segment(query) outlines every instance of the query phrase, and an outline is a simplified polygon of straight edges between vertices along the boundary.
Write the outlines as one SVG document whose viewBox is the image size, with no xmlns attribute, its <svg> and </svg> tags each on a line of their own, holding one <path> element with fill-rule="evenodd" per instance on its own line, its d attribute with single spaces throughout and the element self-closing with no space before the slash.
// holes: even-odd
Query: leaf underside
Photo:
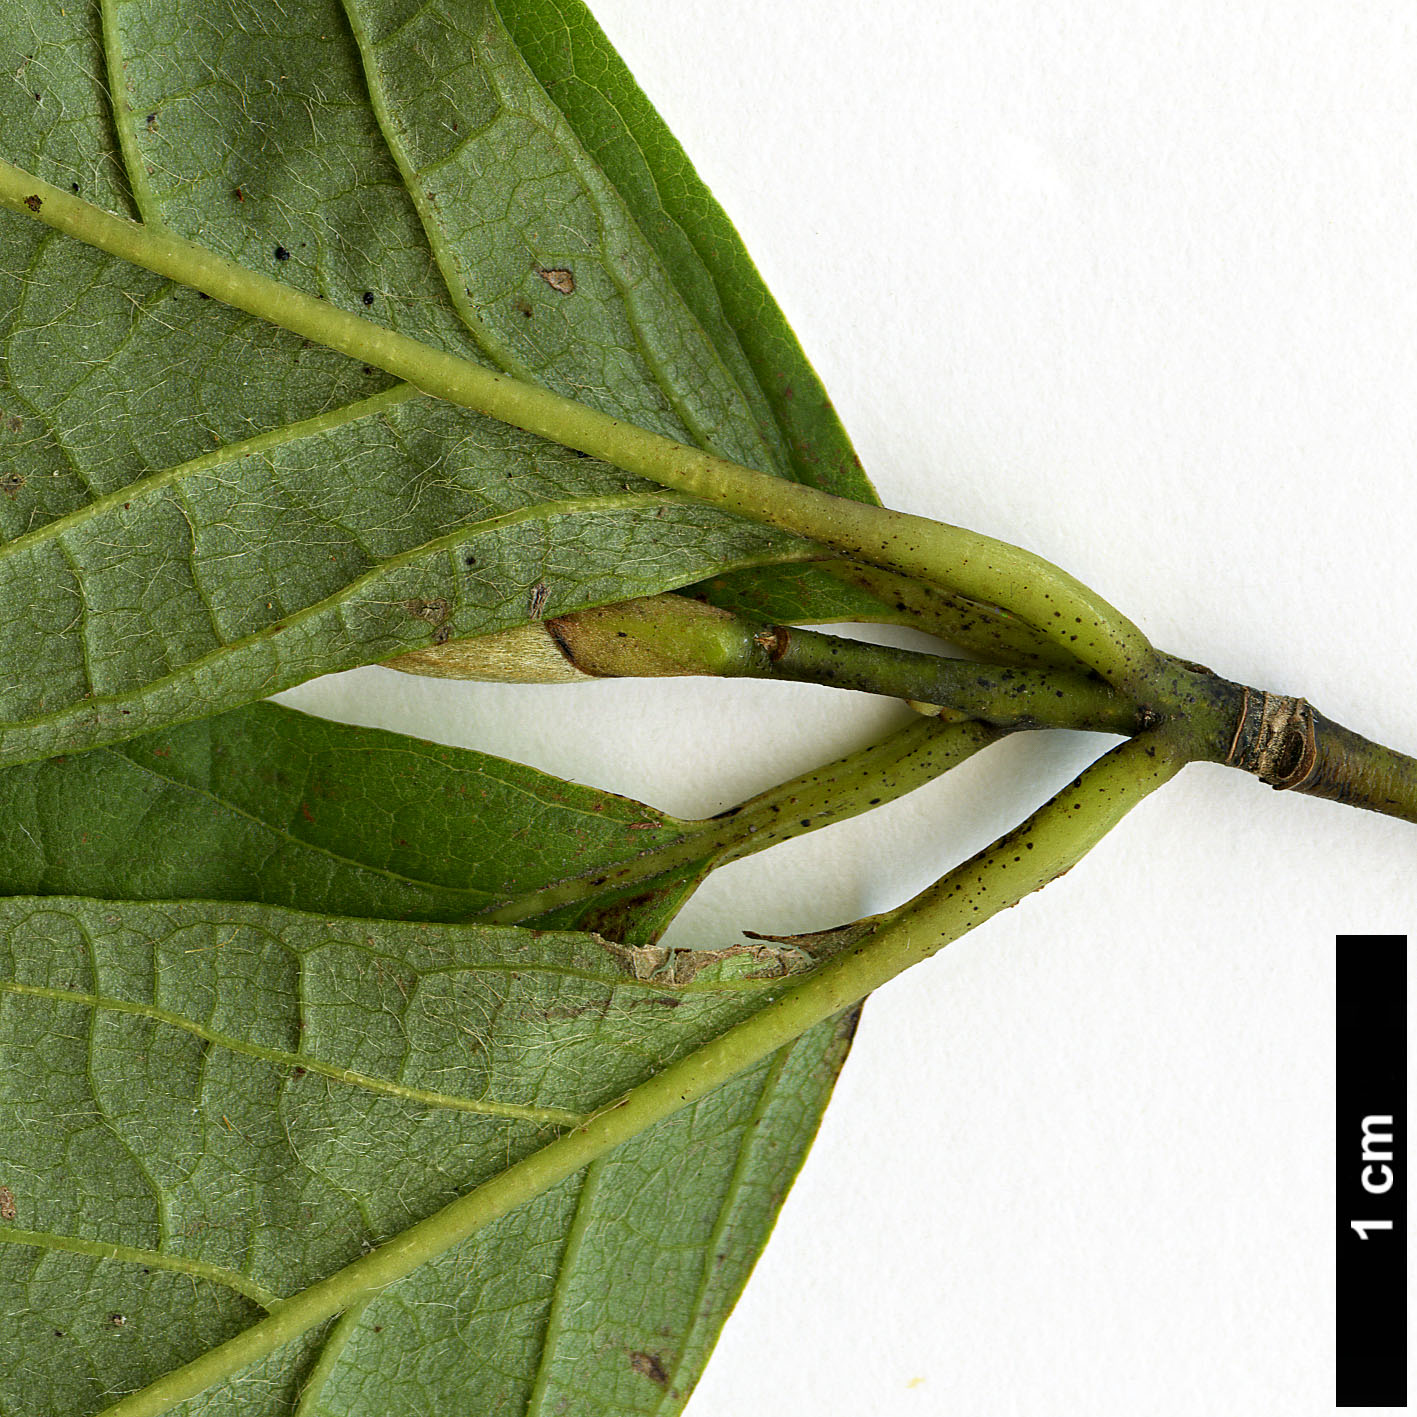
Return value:
<svg viewBox="0 0 1417 1417">
<path fill-rule="evenodd" d="M 508 763 L 258 707 L 191 724 L 320 674 L 590 605 L 678 588 L 781 619 L 892 618 L 880 603 L 812 570 L 812 549 L 460 409 L 28 222 L 0 218 L 0 599 L 0 880 L 0 1303 L 0 1414 L 88 1414 L 247 1326 L 271 1305 L 475 1185 L 754 1007 L 794 955 L 761 948 L 656 977 L 645 950 L 713 861 L 682 848 L 699 826 Z M 0 40 L 3 156 L 113 211 L 174 232 L 390 328 L 759 468 L 861 499 L 875 499 L 820 386 L 730 226 L 582 6 L 565 1 L 165 6 L 11 0 Z M 180 1409 L 189 1413 L 675 1413 L 682 1407 L 802 1160 L 849 1044 L 851 1018 L 818 1030 L 494 1224 L 391 1290 Z M 456 923 L 545 886 L 659 851 L 679 854 L 639 893 L 579 897 L 546 923 L 592 935 Z"/>
<path fill-rule="evenodd" d="M 289 14 L 240 3 L 201 7 L 188 24 L 132 2 L 66 11 L 23 0 L 0 43 L 4 63 L 27 78 L 0 93 L 6 157 L 102 206 L 164 228 L 404 334 L 563 392 L 648 429 L 853 496 L 872 496 L 824 395 L 733 233 L 579 7 L 364 4 L 313 3 Z M 552 444 L 424 397 L 412 388 L 31 223 L 8 217 L 0 228 L 0 448 L 0 596 L 23 609 L 0 632 L 0 760 L 20 760 L 105 742 L 257 698 L 311 677 L 429 644 L 814 554 L 803 543 L 684 499 Z M 795 582 L 775 594 L 810 619 L 812 595 Z M 545 88 L 508 33 L 519 26 Z"/>
<path fill-rule="evenodd" d="M 106 898 L 244 900 L 341 915 L 456 922 L 558 880 L 613 868 L 684 840 L 695 827 L 618 796 L 564 781 L 489 755 L 321 720 L 274 704 L 259 704 L 83 755 L 0 769 L 0 895 L 86 895 Z"/>
<path fill-rule="evenodd" d="M 106 902 L 59 897 L 0 905 L 1 1001 L 6 1037 L 0 1152 L 9 1220 L 0 1236 L 0 1280 L 9 1331 L 0 1366 L 0 1411 L 88 1414 L 249 1325 L 260 1313 L 502 1169 L 758 1005 L 784 967 L 762 950 L 727 956 L 681 987 L 639 979 L 618 952 L 589 936 L 495 928 L 331 919 L 249 904 Z M 692 1383 L 824 1105 L 844 1049 L 845 1025 L 826 1026 L 476 1235 L 380 1298 L 337 1333 L 297 1344 L 203 1396 L 201 1412 L 287 1412 L 317 1362 L 323 1380 L 306 1407 L 315 1412 L 550 1411 L 571 1391 L 585 1412 L 673 1411 Z"/>
<path fill-rule="evenodd" d="M 653 970 L 662 955 L 640 946 L 693 886 L 697 857 L 655 895 L 619 908 L 627 946 L 525 929 L 391 924 L 390 916 L 451 917 L 525 889 L 676 844 L 697 825 L 485 755 L 321 721 L 274 705 L 259 705 L 112 749 L 0 771 L 0 877 L 8 954 L 0 970 L 0 1185 L 15 1217 L 0 1229 L 0 1304 L 19 1324 L 0 1359 L 0 1413 L 89 1413 L 251 1323 L 265 1302 L 298 1288 L 499 1169 L 754 1003 L 765 984 L 681 988 Z M 849 1042 L 849 1019 L 822 1029 L 493 1226 L 366 1309 L 287 1349 L 194 1412 L 286 1413 L 311 1383 L 302 1412 L 552 1411 L 567 1392 L 605 1412 L 675 1412 L 687 1396 L 808 1147 Z M 802 957 L 758 950 L 709 967 L 776 977 Z M 91 896 L 205 896 L 191 904 L 65 898 L 77 889 Z M 331 912 L 323 917 L 277 908 L 294 899 Z M 239 893 L 268 904 L 218 903 Z"/>
</svg>

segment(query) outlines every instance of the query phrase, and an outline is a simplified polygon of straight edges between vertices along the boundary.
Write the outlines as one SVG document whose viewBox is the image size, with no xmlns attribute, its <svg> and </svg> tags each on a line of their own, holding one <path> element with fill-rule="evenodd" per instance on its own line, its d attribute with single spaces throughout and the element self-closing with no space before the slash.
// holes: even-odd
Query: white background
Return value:
<svg viewBox="0 0 1417 1417">
<path fill-rule="evenodd" d="M 1417 752 L 1417 411 L 1417 12 L 1403 3 L 1173 3 L 596 0 L 595 12 L 738 226 L 829 388 L 885 501 L 1021 543 L 1062 565 L 1132 615 L 1156 643 L 1249 683 L 1299 694 L 1357 730 Z M 1358 931 L 1417 932 L 1417 828 L 1269 789 L 1220 768 L 1195 767 L 1143 806 L 1069 876 L 883 990 L 872 1002 L 815 1150 L 689 1411 L 692 1417 L 827 1414 L 975 1417 L 1326 1413 L 1332 1409 L 1333 935 Z M 523 689 L 419 681 L 371 668 L 285 696 L 310 710 L 484 748 L 688 814 L 707 813 L 885 731 L 905 710 L 817 688 L 685 681 Z M 897 903 L 1011 824 L 1095 755 L 1100 741 L 1054 734 L 1011 741 L 900 804 L 722 872 L 675 931 L 680 944 L 726 944 L 741 926 L 776 932 L 825 926 Z"/>
</svg>

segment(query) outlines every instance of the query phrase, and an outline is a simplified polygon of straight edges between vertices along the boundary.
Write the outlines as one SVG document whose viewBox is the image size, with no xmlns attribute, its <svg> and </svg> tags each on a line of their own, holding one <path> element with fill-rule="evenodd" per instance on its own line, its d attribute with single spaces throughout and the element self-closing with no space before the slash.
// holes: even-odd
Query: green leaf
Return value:
<svg viewBox="0 0 1417 1417">
<path fill-rule="evenodd" d="M 9 1327 L 0 1367 L 0 1413 L 87 1414 L 239 1332 L 269 1309 L 507 1167 L 761 1004 L 788 965 L 762 947 L 710 957 L 687 984 L 640 978 L 636 956 L 585 935 L 316 917 L 252 904 L 118 903 L 56 898 L 0 902 L 0 1002 L 6 1027 L 0 1113 L 0 1294 Z M 824 1025 L 733 1082 L 495 1222 L 323 1332 L 309 1334 L 205 1395 L 203 1412 L 288 1413 L 306 1386 L 301 1413 L 558 1412 L 569 1393 L 588 1411 L 673 1412 L 686 1397 L 825 1105 L 851 1026 Z"/>
<path fill-rule="evenodd" d="M 710 868 L 847 817 L 929 780 L 998 736 L 979 725 L 920 720 L 844 760 L 791 780 L 714 819 L 689 821 L 486 754 L 323 720 L 274 704 L 259 704 L 85 754 L 0 769 L 0 895 L 84 895 L 108 898 L 239 900 L 377 918 L 455 921 L 480 916 L 565 929 L 592 929 L 612 939 L 648 946 Z"/>
<path fill-rule="evenodd" d="M 755 1242 L 781 1188 L 780 1128 L 817 1110 L 841 1054 L 829 1035 L 867 992 L 1057 874 L 1183 763 L 1136 739 L 1113 750 L 1024 824 L 814 969 L 798 945 L 681 954 L 667 972 L 662 954 L 566 932 L 332 918 L 243 904 L 12 898 L 0 904 L 0 1002 L 4 1026 L 0 1283 L 25 1364 L 0 1370 L 0 1397 L 83 1414 L 108 1397 L 86 1344 L 124 1266 L 211 1287 L 212 1299 L 179 1304 L 161 1282 L 122 1289 L 116 1299 L 156 1300 L 157 1340 L 117 1350 L 121 1385 L 145 1384 L 108 1407 L 112 1417 L 155 1417 L 200 1394 L 202 1411 L 298 1411 L 438 1411 L 449 1392 L 463 1410 L 565 1410 L 571 1398 L 602 1411 L 669 1410 L 680 1404 L 737 1279 L 717 1280 L 711 1267 L 740 1248 L 727 1228 L 736 1214 Z M 648 1309 L 618 1288 L 625 1254 L 615 1237 L 641 1233 L 643 1196 L 673 1217 L 674 1239 L 649 1266 L 679 1319 L 644 1347 Z M 37 1347 L 60 1291 L 76 1306 L 78 1364 Z M 664 1152 L 640 1153 L 659 1125 L 686 1127 Z M 130 1332 L 129 1307 L 107 1309 L 104 1332 Z M 729 1123 L 682 1109 L 735 1104 Z M 153 1354 L 182 1366 L 148 1379 Z M 825 1047 L 827 1061 L 797 1052 L 803 1038 Z M 782 1085 L 809 1103 L 776 1108 Z M 1102 804 L 1090 819 L 1075 810 L 1083 794 Z"/>
<path fill-rule="evenodd" d="M 81 755 L 0 769 L 0 894 L 77 894 L 111 898 L 245 900 L 318 911 L 386 918 L 457 921 L 564 878 L 613 868 L 661 845 L 680 842 L 692 827 L 622 797 L 579 786 L 486 754 L 323 720 L 266 702 Z"/>
<path fill-rule="evenodd" d="M 875 494 L 816 375 L 730 223 L 585 6 L 574 0 L 508 3 L 497 9 L 527 64 L 586 149 L 624 195 L 639 225 L 705 328 L 725 352 L 740 347 L 782 433 L 791 473 L 800 482 L 858 500 L 876 501 Z"/>
<path fill-rule="evenodd" d="M 0 1236 L 0 1301 L 21 1326 L 8 1379 L 0 1375 L 0 1412 L 87 1412 L 120 1387 L 140 1385 L 244 1327 L 278 1287 L 262 1270 L 211 1257 L 205 1230 L 230 1231 L 237 1206 L 248 1242 L 259 1233 L 264 1265 L 283 1266 L 294 1212 L 319 1231 L 349 1219 L 300 1169 L 241 1149 L 254 1138 L 279 1152 L 270 1118 L 242 1121 L 229 1099 L 258 1068 L 271 1071 L 282 1128 L 291 1117 L 293 1079 L 364 1100 L 324 1143 L 356 1154 L 367 1148 L 359 1127 L 407 1128 L 408 1164 L 472 1185 L 483 1172 L 448 1172 L 437 1117 L 460 1099 L 399 1095 L 391 1086 L 459 1091 L 473 1085 L 462 1062 L 435 1070 L 341 1062 L 341 1038 L 389 1037 L 388 991 L 422 997 L 400 966 L 417 935 L 378 919 L 342 923 L 378 955 L 342 996 L 327 1034 L 280 1024 L 310 1000 L 309 973 L 247 970 L 234 921 L 261 932 L 309 917 L 213 901 L 241 898 L 350 915 L 450 919 L 500 905 L 515 916 L 572 926 L 589 922 L 639 946 L 651 940 L 711 865 L 838 815 L 852 799 L 842 766 L 811 774 L 712 822 L 681 822 L 633 802 L 478 753 L 324 721 L 266 703 L 87 754 L 0 770 L 0 893 L 207 898 L 192 908 L 64 901 L 0 906 L 24 912 L 22 951 L 45 960 L 64 997 L 14 992 L 36 984 L 22 964 L 0 966 L 0 1067 L 14 1082 L 0 1109 L 0 1178 L 16 1215 Z M 809 1145 L 848 1045 L 853 1017 L 807 1034 L 750 1074 L 658 1125 L 365 1308 L 297 1344 L 266 1372 L 274 1410 L 317 1373 L 320 1393 L 301 1412 L 492 1410 L 504 1399 L 552 1413 L 565 1392 L 588 1392 L 610 1412 L 674 1412 L 687 1397 Z M 872 794 L 893 795 L 989 740 L 987 731 L 923 719 L 850 762 Z M 49 923 L 73 914 L 123 930 L 112 955 L 168 961 L 139 1013 L 131 990 L 109 996 L 108 973 L 81 981 L 67 946 L 48 952 Z M 646 1010 L 680 1003 L 674 980 L 695 974 L 701 956 L 601 949 L 593 960 L 654 978 Z M 170 1131 L 167 1106 L 177 1107 L 189 1172 L 176 1199 L 149 1170 L 162 1164 L 145 1126 Z M 93 1059 L 92 1096 L 34 1031 L 35 1000 L 60 1010 L 68 1056 Z M 428 1348 L 421 1387 L 367 1396 L 368 1373 L 398 1370 L 411 1338 Z M 220 1000 L 254 989 L 262 1034 L 234 1035 Z M 511 1042 L 502 1054 L 507 1085 L 541 1077 L 546 1042 L 520 1056 Z M 219 1106 L 189 1086 L 187 1049 L 197 1047 L 202 1078 L 233 1068 Z M 499 1016 L 516 997 L 482 972 L 480 1002 L 457 1017 Z M 447 1011 L 426 1022 L 458 1059 L 479 1049 Z M 112 1170 L 114 1137 L 122 1138 L 119 1195 L 93 1187 L 87 1166 Z M 88 1195 L 82 1214 L 35 1210 L 36 1196 Z M 682 1008 L 661 1015 L 655 1046 L 679 1046 Z M 447 938 L 522 943 L 526 933 L 482 930 Z M 171 1000 L 205 989 L 208 1002 L 188 1020 Z M 807 962 L 808 952 L 794 947 L 744 960 Z M 175 1325 L 198 1281 L 200 1322 Z M 233 1199 L 230 1169 L 265 1177 Z M 106 1073 L 132 1074 L 115 1112 Z M 535 957 L 576 967 L 540 935 Z M 400 1001 L 393 1034 L 406 1040 L 415 1025 Z M 29 1378 L 38 1367 L 50 1385 L 39 1408 Z M 55 1107 L 74 1122 L 55 1137 L 46 1122 Z M 508 1331 L 502 1304 L 518 1294 L 518 1325 Z M 368 1203 L 345 1177 L 340 1205 Z M 439 1193 L 425 1192 L 409 1218 L 435 1208 Z M 173 918 L 185 920 L 180 949 L 168 939 Z M 372 973 L 380 1006 L 360 994 Z M 479 1284 L 463 1282 L 470 1254 Z"/>
<path fill-rule="evenodd" d="M 815 555 L 801 543 L 629 478 L 598 462 L 435 401 L 296 337 L 24 220 L 0 221 L 0 454 L 7 464 L 0 508 L 0 590 L 17 613 L 0 633 L 0 760 L 35 759 L 248 701 L 323 672 L 593 604 L 678 587 L 728 570 Z M 825 400 L 727 224 L 639 100 L 640 160 L 565 68 L 607 62 L 603 39 L 582 18 L 571 50 L 551 46 L 530 6 L 505 8 L 539 67 L 530 69 L 497 9 L 487 2 L 443 8 L 316 3 L 289 14 L 209 7 L 198 24 L 169 26 L 148 7 L 117 2 L 97 13 L 21 0 L 0 39 L 0 61 L 30 78 L 0 95 L 3 155 L 95 203 L 182 236 L 428 344 L 537 381 L 623 419 L 772 471 L 868 495 Z M 677 224 L 707 220 L 702 252 Z M 628 105 L 628 79 L 616 69 L 613 92 Z M 657 182 L 678 192 L 660 206 Z"/>
<path fill-rule="evenodd" d="M 664 957 L 541 935 L 584 966 L 583 988 L 534 1049 L 514 1029 L 526 966 L 489 963 L 485 950 L 527 947 L 525 931 L 322 920 L 218 901 L 238 896 L 349 915 L 445 918 L 513 909 L 551 887 L 558 924 L 587 919 L 629 941 L 651 941 L 703 871 L 742 845 L 733 828 L 647 817 L 638 806 L 425 744 L 353 748 L 340 731 L 269 710 L 65 761 L 34 760 L 235 705 L 312 676 L 427 644 L 755 568 L 735 594 L 805 619 L 842 601 L 833 585 L 771 575 L 817 551 L 467 412 L 88 248 L 8 217 L 0 221 L 0 583 L 13 612 L 0 636 L 0 762 L 28 761 L 0 785 L 12 808 L 2 866 L 14 892 L 210 896 L 204 905 L 7 901 L 15 957 L 0 986 L 7 1083 L 0 1202 L 16 1211 L 0 1259 L 23 1330 L 0 1361 L 0 1411 L 84 1412 L 243 1327 L 281 1284 L 304 1282 L 515 1157 L 510 1131 L 568 1124 L 567 1106 L 496 1116 L 447 1082 L 477 1083 L 460 1050 L 498 1051 L 509 1079 L 542 1088 L 577 1051 L 557 1030 L 587 1028 L 612 1054 L 623 1031 L 643 1072 L 724 1022 L 695 1023 L 693 989 L 633 980 Z M 0 95 L 3 154 L 110 210 L 180 234 L 397 331 L 776 474 L 872 499 L 824 395 L 728 224 L 580 7 L 461 5 L 449 9 L 314 5 L 290 14 L 207 8 L 193 25 L 121 0 L 75 14 L 29 1 L 8 10 L 0 56 L 27 79 Z M 243 1379 L 229 1410 L 287 1410 L 314 1374 L 300 1411 L 547 1410 L 590 1391 L 608 1412 L 678 1410 L 808 1145 L 846 1046 L 842 1028 L 824 1025 L 711 1097 L 653 1128 L 325 1333 L 306 1335 Z M 433 933 L 465 949 L 483 1007 L 427 1020 L 416 1012 L 430 992 L 415 957 Z M 334 957 L 320 930 L 345 932 L 351 956 L 316 1029 L 306 961 Z M 674 1005 L 649 1046 L 618 1014 L 625 988 Z M 290 1084 L 318 1084 L 308 1146 L 296 1148 Z M 614 1071 L 580 1064 L 574 1082 L 599 1101 L 624 1089 Z M 480 813 L 449 799 L 459 777 L 487 792 Z M 419 1028 L 445 1052 L 436 1065 L 405 1054 Z"/>
<path fill-rule="evenodd" d="M 323 721 L 263 703 L 104 751 L 0 771 L 0 810 L 12 830 L 0 846 L 0 891 L 122 896 L 242 898 L 373 915 L 452 919 L 530 888 L 680 841 L 692 825 L 657 819 L 643 806 L 477 753 Z M 584 1331 L 563 1318 L 567 1297 L 583 1289 L 597 1295 L 594 1360 L 606 1367 L 597 1387 L 632 1412 L 636 1391 L 664 1410 L 669 1390 L 686 1397 L 744 1281 L 813 1134 L 848 1042 L 842 1030 L 820 1029 L 749 1077 L 594 1164 L 528 1217 L 508 1217 L 508 1236 L 479 1239 L 482 1288 L 467 1295 L 442 1262 L 399 1289 L 396 1303 L 357 1308 L 328 1335 L 301 1341 L 269 1381 L 293 1393 L 318 1367 L 321 1397 L 305 1410 L 362 1412 L 337 1395 L 372 1366 L 397 1368 L 404 1341 L 389 1309 L 439 1348 L 436 1377 L 427 1377 L 418 1400 L 435 1407 L 455 1398 L 480 1366 L 458 1332 L 471 1323 L 491 1330 L 498 1310 L 487 1292 L 525 1289 L 523 1241 L 531 1227 L 540 1253 L 553 1254 L 551 1295 L 525 1307 L 517 1347 L 544 1396 L 585 1378 Z M 0 1411 L 82 1412 L 103 1404 L 98 1394 L 148 1382 L 198 1350 L 178 1344 L 174 1313 L 189 1303 L 178 1276 L 197 1274 L 204 1297 L 189 1340 L 210 1346 L 249 1322 L 249 1303 L 271 1299 L 262 1283 L 164 1251 L 162 1265 L 134 1238 L 130 1209 L 105 1197 L 67 1230 L 19 1214 L 44 1158 L 24 1138 L 38 1117 L 34 1096 L 9 1096 L 5 1110 L 17 1131 L 0 1144 L 0 1181 L 13 1199 L 25 1256 L 4 1256 L 6 1312 L 22 1316 L 12 1407 L 0 1380 Z M 619 908 L 621 928 L 644 935 L 682 900 L 706 865 L 696 858 L 688 873 Z M 287 1194 L 275 1181 L 249 1201 L 264 1230 L 302 1203 L 308 1178 L 296 1172 Z M 16 1074 L 26 1073 L 25 1025 L 10 996 L 0 1047 Z M 646 1170 L 675 1181 L 673 1203 L 630 1183 Z M 37 1364 L 55 1377 L 41 1409 L 28 1379 Z M 194 1145 L 203 1189 L 213 1182 L 212 1148 Z M 112 1314 L 123 1314 L 143 1362 L 117 1339 Z M 84 1172 L 63 1154 L 62 1185 L 84 1187 Z M 144 1174 L 153 1154 L 145 1144 L 130 1145 L 134 1168 Z M 82 1350 L 99 1380 L 74 1386 Z M 161 1087 L 180 1086 L 181 1065 L 167 1061 Z M 459 1322 L 431 1333 L 429 1315 L 445 1320 L 453 1303 Z M 116 1257 L 92 1241 L 129 1235 Z M 437 1140 L 422 1147 L 427 1166 L 442 1166 Z M 291 1008 L 302 989 L 286 986 L 271 993 Z M 658 1280 L 647 1287 L 642 1268 L 652 1254 Z M 92 1127 L 94 1102 L 84 1099 L 82 1131 Z M 80 1309 L 49 1295 L 85 1294 Z M 149 949 L 140 918 L 132 948 Z M 113 1045 L 112 1066 L 123 1068 L 122 1043 Z M 283 1248 L 278 1221 L 266 1243 Z M 623 1335 L 618 1351 L 603 1341 L 613 1331 Z"/>
</svg>

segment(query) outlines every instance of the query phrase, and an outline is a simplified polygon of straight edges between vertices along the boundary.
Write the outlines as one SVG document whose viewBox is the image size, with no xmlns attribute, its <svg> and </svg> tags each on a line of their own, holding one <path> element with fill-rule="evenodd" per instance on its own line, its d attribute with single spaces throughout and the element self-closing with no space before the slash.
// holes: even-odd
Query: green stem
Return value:
<svg viewBox="0 0 1417 1417">
<path fill-rule="evenodd" d="M 1253 688 L 1224 678 L 1203 667 L 1163 655 L 1148 691 L 1153 710 L 1170 724 L 1174 739 L 1191 760 L 1216 762 L 1250 772 L 1274 788 L 1329 800 L 1417 823 L 1417 758 L 1374 742 L 1326 717 L 1302 699 Z"/>
<path fill-rule="evenodd" d="M 1006 729 L 1054 727 L 1132 735 L 1146 726 L 1135 705 L 1104 683 L 1076 672 L 988 666 L 972 661 L 852 640 L 803 629 L 774 626 L 759 631 L 753 638 L 760 651 L 740 672 L 750 677 L 808 682 L 939 706 Z"/>
<path fill-rule="evenodd" d="M 1136 804 L 1180 770 L 1181 761 L 1145 735 L 1114 748 L 1026 822 L 891 915 L 872 934 L 831 959 L 766 1004 L 757 1013 L 635 1087 L 594 1116 L 584 1127 L 561 1137 L 283 1304 L 270 1317 L 106 1409 L 103 1417 L 156 1417 L 271 1354 L 303 1333 L 395 1283 L 534 1196 L 544 1192 L 675 1111 L 698 1100 L 824 1020 L 839 1013 L 917 962 L 1066 871 Z"/>
<path fill-rule="evenodd" d="M 782 841 L 861 814 L 926 784 L 1002 736 L 1000 731 L 975 722 L 951 723 L 922 718 L 868 747 L 778 785 L 716 817 L 693 823 L 686 836 L 609 870 L 601 869 L 529 892 L 474 918 L 483 923 L 505 925 L 530 920 L 568 905 L 618 892 L 692 865 L 717 866 L 754 854 Z"/>
<path fill-rule="evenodd" d="M 670 594 L 600 606 L 544 622 L 569 665 L 591 676 L 710 675 L 805 682 L 899 698 L 944 708 L 957 717 L 977 719 L 1005 729 L 1059 727 L 1131 735 L 1151 725 L 1152 718 L 1102 680 L 1076 669 L 1002 667 L 824 634 L 820 632 L 754 620 Z M 444 654 L 462 657 L 478 641 L 464 641 L 417 654 L 422 661 Z"/>
<path fill-rule="evenodd" d="M 163 229 L 145 227 L 105 211 L 0 160 L 0 205 L 113 255 L 210 295 L 235 308 L 395 375 L 438 397 L 508 423 L 753 520 L 771 524 L 862 560 L 1013 612 L 1121 688 L 1143 682 L 1155 655 L 1141 631 L 1098 595 L 1058 568 L 1018 547 L 957 527 L 845 499 L 745 467 L 631 425 L 536 385 L 517 380 L 428 346 L 239 265 Z"/>
<path fill-rule="evenodd" d="M 1074 653 L 1049 639 L 1009 611 L 924 584 L 895 573 L 857 561 L 836 558 L 816 563 L 824 573 L 870 594 L 902 614 L 900 623 L 909 623 L 978 659 L 990 663 L 1042 668 L 1053 667 L 1080 671 L 1082 667 Z"/>
<path fill-rule="evenodd" d="M 924 786 L 1006 736 L 1005 732 L 979 722 L 951 722 L 927 718 L 909 725 L 882 741 L 761 794 L 712 818 L 707 825 L 717 844 L 714 861 L 716 866 L 742 859 L 809 830 L 852 818 Z M 936 725 L 934 733 L 921 733 L 919 723 Z"/>
</svg>

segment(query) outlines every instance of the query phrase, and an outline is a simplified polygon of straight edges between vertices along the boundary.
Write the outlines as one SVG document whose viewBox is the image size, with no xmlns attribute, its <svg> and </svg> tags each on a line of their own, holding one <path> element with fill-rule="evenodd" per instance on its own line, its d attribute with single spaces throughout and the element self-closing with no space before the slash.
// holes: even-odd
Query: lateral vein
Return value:
<svg viewBox="0 0 1417 1417">
<path fill-rule="evenodd" d="M 208 1028 L 158 1006 L 81 992 L 5 981 L 0 984 L 0 993 L 50 1000 L 96 1011 L 103 1010 L 146 1018 L 174 1027 L 221 1048 L 283 1067 L 298 1068 L 346 1084 L 420 1104 L 509 1119 L 572 1128 L 583 1124 L 587 1115 L 569 1110 L 466 1098 L 392 1082 L 331 1064 L 307 1054 L 294 1053 L 239 1039 Z"/>
<path fill-rule="evenodd" d="M 273 1312 L 281 1302 L 280 1296 L 237 1271 L 186 1257 L 117 1243 L 26 1230 L 0 1225 L 0 1243 L 66 1252 L 186 1274 L 231 1288 L 269 1312 Z"/>
</svg>

